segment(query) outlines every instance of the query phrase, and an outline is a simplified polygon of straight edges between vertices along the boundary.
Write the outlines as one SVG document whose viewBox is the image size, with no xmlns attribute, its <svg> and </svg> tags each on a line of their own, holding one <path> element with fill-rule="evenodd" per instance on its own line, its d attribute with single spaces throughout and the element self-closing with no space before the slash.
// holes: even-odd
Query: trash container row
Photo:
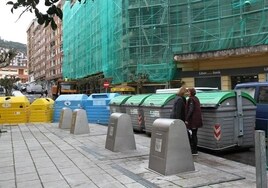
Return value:
<svg viewBox="0 0 268 188">
<path fill-rule="evenodd" d="M 208 92 L 196 93 L 200 101 L 203 120 L 203 127 L 198 130 L 199 146 L 214 150 L 223 150 L 234 146 L 245 147 L 250 147 L 254 145 L 254 133 L 256 110 L 256 104 L 254 100 L 249 94 L 232 91 L 219 91 L 215 92 Z M 151 134 L 153 122 L 158 118 L 169 118 L 172 110 L 173 105 L 176 95 L 174 94 L 152 94 L 148 95 L 120 96 L 111 100 L 110 107 L 111 113 L 117 112 L 129 114 L 132 120 L 133 128 L 139 130 L 144 130 L 147 134 Z"/>
<path fill-rule="evenodd" d="M 88 96 L 84 94 L 61 95 L 56 99 L 54 106 L 54 111 L 53 122 L 59 122 L 62 108 L 67 107 L 71 109 L 71 110 L 80 109 L 80 108 L 85 110 L 87 114 L 88 122 L 91 123 L 96 123 L 106 125 L 108 125 L 108 123 L 110 115 L 110 108 L 109 104 L 111 100 L 112 99 L 117 96 L 121 96 L 117 93 L 93 93 L 95 94 L 91 94 L 88 98 Z"/>
<path fill-rule="evenodd" d="M 153 122 L 158 118 L 169 118 L 172 108 L 175 97 L 175 94 L 140 94 L 142 95 L 124 96 L 122 95 L 111 100 L 110 107 L 111 113 L 119 112 L 120 113 L 126 113 L 130 115 L 133 127 L 134 130 L 143 131 L 150 135 L 151 131 Z"/>
<path fill-rule="evenodd" d="M 88 97 L 87 95 L 83 94 L 61 95 L 57 98 L 55 102 L 49 98 L 39 98 L 35 100 L 31 104 L 26 96 L 20 96 L 0 97 L 0 124 L 11 123 L 16 123 L 39 122 L 51 122 L 53 118 L 53 122 L 59 122 L 61 111 L 63 107 L 67 107 L 73 110 L 82 108 L 86 110 L 89 123 L 96 123 L 103 124 L 107 125 L 109 120 L 110 114 L 110 108 L 109 106 L 110 100 L 116 96 L 120 95 L 116 93 L 96 93 L 98 94 L 93 94 Z"/>
<path fill-rule="evenodd" d="M 55 102 L 51 99 L 47 98 L 37 98 L 31 105 L 25 96 L 9 97 L 0 97 L 0 124 L 11 123 L 42 122 L 50 122 L 52 118 L 53 108 L 54 106 L 54 122 L 58 122 L 60 116 L 60 112 L 63 107 L 68 107 L 72 109 L 83 108 L 87 111 L 88 120 L 92 123 L 108 124 L 110 113 L 118 112 L 123 113 L 128 113 L 131 117 L 133 128 L 140 131 L 144 129 L 146 133 L 151 133 L 153 122 L 158 118 L 169 118 L 175 98 L 175 94 L 161 94 L 135 95 L 131 96 L 127 95 L 121 95 L 113 93 L 108 93 L 104 94 L 93 94 L 89 97 L 83 94 L 71 95 L 60 95 Z M 221 150 L 235 146 L 252 146 L 254 143 L 254 132 L 256 112 L 256 104 L 254 99 L 249 95 L 243 92 L 228 91 L 210 92 L 197 93 L 197 96 L 200 100 L 204 126 L 198 132 L 199 146 L 215 150 Z"/>
<path fill-rule="evenodd" d="M 34 101 L 31 105 L 27 97 L 25 96 L 8 96 L 6 97 L 0 97 L 0 124 L 12 124 L 32 122 L 51 122 L 52 118 L 53 109 L 53 105 L 54 101 L 52 99 L 46 98 L 39 98 Z"/>
</svg>

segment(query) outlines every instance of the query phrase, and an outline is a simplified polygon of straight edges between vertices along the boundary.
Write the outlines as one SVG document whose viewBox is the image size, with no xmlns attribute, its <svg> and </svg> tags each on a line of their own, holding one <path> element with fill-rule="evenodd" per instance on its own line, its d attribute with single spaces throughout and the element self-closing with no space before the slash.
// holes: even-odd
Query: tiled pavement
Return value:
<svg viewBox="0 0 268 188">
<path fill-rule="evenodd" d="M 113 152 L 105 149 L 105 143 L 107 131 L 107 127 L 93 124 L 89 124 L 91 133 L 83 135 L 71 135 L 68 130 L 62 130 L 57 128 L 57 124 L 37 123 L 29 123 L 16 126 L 4 126 L 5 133 L 0 134 L 0 188 L 66 188 L 92 188 L 96 187 L 105 188 L 122 188 L 127 187 L 131 188 L 150 187 L 210 187 L 214 188 L 249 187 L 256 187 L 255 176 L 255 168 L 250 166 L 228 160 L 203 153 L 196 157 L 194 157 L 195 171 L 168 176 L 164 176 L 148 169 L 149 156 L 150 138 L 143 134 L 135 134 L 137 150 L 125 152 Z"/>
</svg>

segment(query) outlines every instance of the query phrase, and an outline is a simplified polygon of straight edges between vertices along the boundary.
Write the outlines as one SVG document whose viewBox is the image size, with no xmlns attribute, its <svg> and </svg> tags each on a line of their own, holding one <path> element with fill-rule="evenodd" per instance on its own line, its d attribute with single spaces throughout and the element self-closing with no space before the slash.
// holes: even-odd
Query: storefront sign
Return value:
<svg viewBox="0 0 268 188">
<path fill-rule="evenodd" d="M 180 73 L 181 77 L 199 77 L 216 76 L 223 76 L 240 75 L 240 74 L 243 75 L 249 74 L 250 75 L 263 73 L 267 73 L 268 71 L 268 67 L 266 66 L 267 67 L 261 66 L 263 67 L 253 67 L 243 68 L 225 69 L 212 70 L 196 71 L 181 71 Z"/>
<path fill-rule="evenodd" d="M 200 76 L 209 75 L 220 75 L 221 73 L 221 71 L 217 70 L 213 71 L 200 71 L 199 74 Z"/>
</svg>

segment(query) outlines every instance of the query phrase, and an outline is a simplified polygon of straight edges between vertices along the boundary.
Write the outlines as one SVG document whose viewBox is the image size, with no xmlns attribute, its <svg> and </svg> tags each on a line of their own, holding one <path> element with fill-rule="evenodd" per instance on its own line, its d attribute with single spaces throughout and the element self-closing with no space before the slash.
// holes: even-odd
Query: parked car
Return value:
<svg viewBox="0 0 268 188">
<path fill-rule="evenodd" d="M 26 92 L 29 94 L 39 94 L 43 93 L 43 89 L 41 85 L 33 83 L 29 84 L 26 86 Z"/>
<path fill-rule="evenodd" d="M 6 92 L 5 88 L 2 86 L 0 86 L 0 96 L 5 96 Z"/>
<path fill-rule="evenodd" d="M 214 91 L 218 91 L 220 90 L 216 87 L 195 87 L 196 92 L 201 92 Z M 180 88 L 173 88 L 169 89 L 158 89 L 157 88 L 156 93 L 177 93 Z"/>
<path fill-rule="evenodd" d="M 14 90 L 13 92 L 12 90 L 12 96 L 24 96 L 24 94 L 20 93 L 22 92 L 18 90 Z"/>
<path fill-rule="evenodd" d="M 235 90 L 240 90 L 246 92 L 250 95 L 255 99 L 257 104 L 256 115 L 256 125 L 255 129 L 258 130 L 264 130 L 267 138 L 268 130 L 268 82 L 252 82 L 248 83 L 244 83 L 238 84 L 235 86 Z"/>
</svg>

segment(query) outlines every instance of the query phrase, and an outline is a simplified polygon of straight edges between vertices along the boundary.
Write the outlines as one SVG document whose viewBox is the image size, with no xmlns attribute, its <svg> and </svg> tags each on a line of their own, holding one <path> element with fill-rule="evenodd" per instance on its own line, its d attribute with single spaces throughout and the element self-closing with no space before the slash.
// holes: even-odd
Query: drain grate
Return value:
<svg viewBox="0 0 268 188">
<path fill-rule="evenodd" d="M 113 168 L 124 174 L 126 176 L 130 178 L 139 183 L 145 187 L 150 188 L 158 188 L 160 187 L 143 178 L 128 170 L 120 166 L 115 164 L 116 165 L 112 165 L 112 169 Z"/>
<path fill-rule="evenodd" d="M 81 149 L 94 156 L 95 158 L 100 159 L 104 158 L 104 156 L 90 148 L 85 146 L 80 146 Z"/>
<path fill-rule="evenodd" d="M 8 131 L 2 127 L 4 126 L 0 126 L 0 133 L 6 133 Z"/>
<path fill-rule="evenodd" d="M 0 133 L 7 133 L 7 130 L 1 129 L 0 127 Z"/>
</svg>

